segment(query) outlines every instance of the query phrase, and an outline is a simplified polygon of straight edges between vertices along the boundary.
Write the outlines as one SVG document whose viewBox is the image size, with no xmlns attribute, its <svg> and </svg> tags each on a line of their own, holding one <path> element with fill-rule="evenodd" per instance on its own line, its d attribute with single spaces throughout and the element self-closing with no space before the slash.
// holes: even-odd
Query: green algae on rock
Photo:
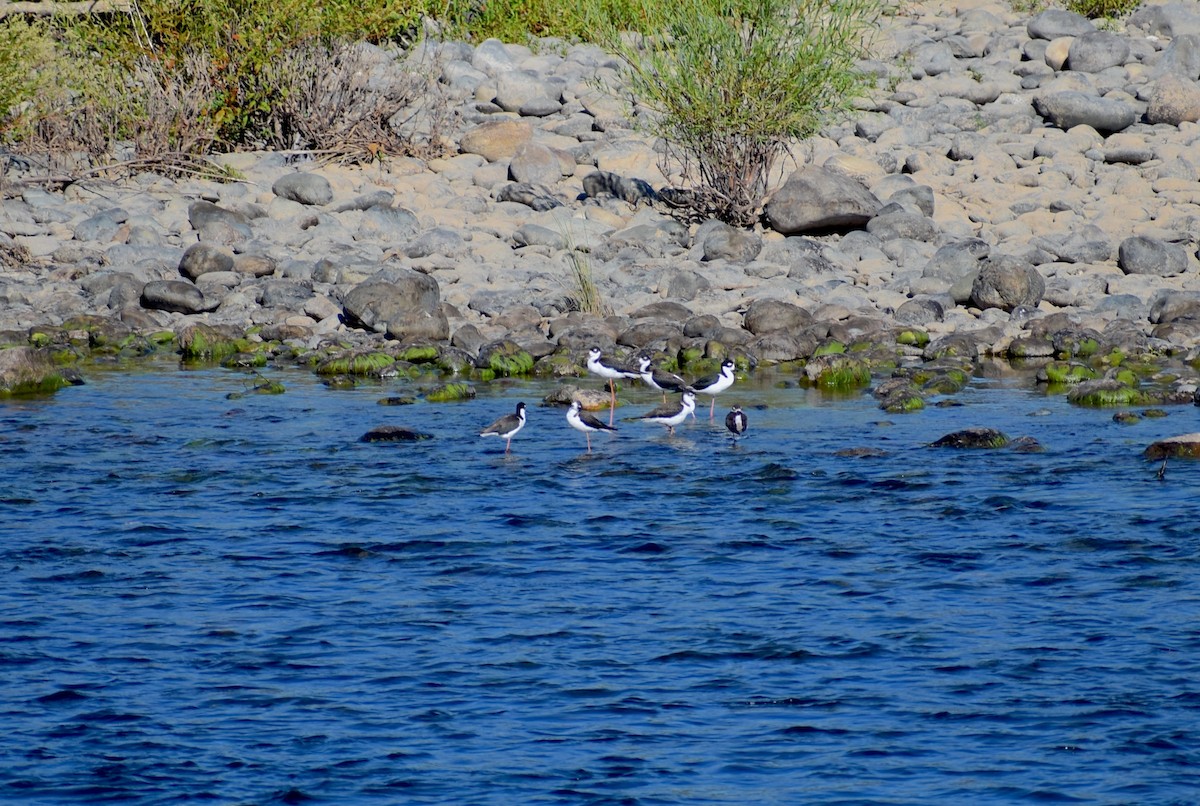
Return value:
<svg viewBox="0 0 1200 806">
<path fill-rule="evenodd" d="M 378 351 L 352 351 L 339 354 L 326 359 L 317 366 L 316 373 L 323 376 L 345 375 L 378 377 L 382 375 L 383 371 L 395 364 L 396 358 L 386 353 Z"/>
<path fill-rule="evenodd" d="M 464 383 L 448 383 L 433 388 L 425 394 L 425 399 L 430 402 L 448 402 L 466 400 L 474 398 L 477 392 L 471 385 Z"/>
<path fill-rule="evenodd" d="M 481 369 L 491 370 L 497 377 L 523 375 L 530 374 L 535 364 L 534 358 L 526 351 L 513 341 L 507 339 L 503 339 L 486 345 L 481 351 L 479 360 L 477 364 Z"/>
<path fill-rule="evenodd" d="M 1141 405 L 1155 401 L 1154 397 L 1138 389 L 1123 383 L 1115 379 L 1103 378 L 1080 382 L 1067 393 L 1067 400 L 1074 404 L 1091 407 L 1122 406 L 1132 406 Z"/>
<path fill-rule="evenodd" d="M 986 449 L 993 449 L 1006 447 L 1010 442 L 1009 437 L 996 429 L 975 427 L 961 430 L 943 436 L 931 444 L 931 447 L 947 447 L 965 449 L 979 448 Z"/>
<path fill-rule="evenodd" d="M 839 353 L 828 353 L 813 356 L 805 366 L 805 373 L 810 383 L 823 388 L 851 388 L 869 385 L 871 377 L 870 367 L 861 357 Z"/>
<path fill-rule="evenodd" d="M 185 360 L 214 360 L 219 361 L 240 351 L 246 342 L 224 330 L 202 323 L 191 323 L 180 329 L 176 336 L 179 350 Z"/>
<path fill-rule="evenodd" d="M 45 351 L 30 347 L 13 347 L 0 350 L 0 397 L 46 394 L 52 393 L 68 385 L 69 382 L 61 371 L 57 369 Z"/>
</svg>

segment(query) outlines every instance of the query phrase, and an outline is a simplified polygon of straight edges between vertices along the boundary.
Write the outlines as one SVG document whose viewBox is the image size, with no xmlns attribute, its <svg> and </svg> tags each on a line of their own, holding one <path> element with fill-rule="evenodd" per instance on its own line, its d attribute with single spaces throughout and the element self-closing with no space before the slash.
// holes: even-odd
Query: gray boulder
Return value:
<svg viewBox="0 0 1200 806">
<path fill-rule="evenodd" d="M 157 280 L 146 283 L 141 292 L 140 303 L 143 308 L 188 314 L 204 312 L 215 308 L 217 304 L 208 302 L 201 290 L 192 283 L 180 280 Z"/>
<path fill-rule="evenodd" d="M 1081 36 L 1097 31 L 1094 23 L 1086 17 L 1080 14 L 1062 9 L 1048 9 L 1031 18 L 1026 26 L 1027 33 L 1033 39 L 1052 40 L 1060 37 L 1071 36 Z"/>
<path fill-rule="evenodd" d="M 180 274 L 193 281 L 202 275 L 214 272 L 232 271 L 234 267 L 234 258 L 232 254 L 223 248 L 204 242 L 191 245 L 184 253 L 179 263 L 178 268 Z"/>
<path fill-rule="evenodd" d="M 1185 248 L 1179 245 L 1144 236 L 1132 236 L 1121 242 L 1118 251 L 1118 267 L 1126 274 L 1152 275 L 1162 277 L 1174 276 L 1184 272 L 1188 265 L 1188 257 Z"/>
<path fill-rule="evenodd" d="M 499 74 L 496 78 L 496 92 L 495 103 L 507 112 L 521 113 L 522 109 L 535 107 L 534 101 L 546 101 L 561 109 L 557 99 L 558 88 L 542 80 L 535 74 L 519 70 Z"/>
<path fill-rule="evenodd" d="M 550 186 L 559 181 L 563 175 L 559 158 L 550 148 L 536 143 L 528 142 L 520 145 L 516 150 L 509 164 L 509 178 L 516 182 Z"/>
<path fill-rule="evenodd" d="M 371 207 L 363 212 L 355 237 L 359 240 L 376 240 L 395 243 L 409 239 L 418 232 L 420 225 L 416 216 L 407 209 L 380 205 Z"/>
<path fill-rule="evenodd" d="M 195 231 L 203 231 L 208 228 L 218 225 L 232 229 L 247 238 L 251 237 L 251 231 L 248 218 L 242 213 L 224 208 L 207 201 L 197 201 L 189 206 L 188 213 L 189 222 Z"/>
<path fill-rule="evenodd" d="M 992 255 L 984 260 L 972 287 L 971 302 L 979 308 L 998 308 L 1009 312 L 1019 306 L 1035 307 L 1041 300 L 1045 290 L 1045 283 L 1039 272 L 1025 260 L 1011 255 Z"/>
<path fill-rule="evenodd" d="M 853 176 L 814 165 L 792 174 L 766 205 L 764 211 L 767 223 L 775 230 L 786 235 L 821 229 L 861 227 L 874 216 L 881 206 L 880 200 Z"/>
<path fill-rule="evenodd" d="M 761 238 L 753 233 L 742 230 L 720 222 L 707 222 L 701 228 L 708 228 L 702 233 L 698 230 L 697 235 L 703 251 L 703 260 L 707 261 L 723 259 L 740 264 L 748 263 L 757 257 L 762 247 Z"/>
<path fill-rule="evenodd" d="M 1078 264 L 1104 263 L 1112 257 L 1113 244 L 1104 231 L 1094 225 L 1087 225 L 1080 229 L 1066 233 L 1050 235 L 1033 239 L 1033 245 L 1047 252 L 1060 262 Z"/>
<path fill-rule="evenodd" d="M 1193 81 L 1200 79 L 1200 34 L 1183 34 L 1173 39 L 1163 51 L 1153 69 L 1153 75 L 1160 76 L 1171 74 L 1186 80 Z"/>
<path fill-rule="evenodd" d="M 981 261 L 988 257 L 990 250 L 989 244 L 981 239 L 973 238 L 946 244 L 939 248 L 930 259 L 922 271 L 922 277 L 942 280 L 951 284 L 950 293 L 956 303 L 962 304 L 970 300 L 974 282 L 981 269 Z"/>
<path fill-rule="evenodd" d="M 262 290 L 261 305 L 266 308 L 273 308 L 291 311 L 302 311 L 305 303 L 314 296 L 311 286 L 306 283 L 289 280 L 273 280 L 263 283 Z"/>
<path fill-rule="evenodd" d="M 1194 2 L 1171 2 L 1162 4 L 1147 4 L 1131 14 L 1127 21 L 1128 25 L 1142 28 L 1149 34 L 1171 39 L 1186 34 L 1200 34 L 1200 12 Z"/>
<path fill-rule="evenodd" d="M 1118 100 L 1105 98 L 1077 91 L 1050 92 L 1034 99 L 1034 106 L 1038 114 L 1054 125 L 1065 130 L 1080 125 L 1087 125 L 1103 132 L 1116 132 L 1126 129 L 1137 120 L 1137 111 L 1130 105 Z"/>
<path fill-rule="evenodd" d="M 317 174 L 302 172 L 295 172 L 282 176 L 276 180 L 272 187 L 272 192 L 277 196 L 306 205 L 324 205 L 332 201 L 333 195 L 331 186 L 326 178 Z"/>
<path fill-rule="evenodd" d="M 1185 122 L 1195 122 L 1200 120 L 1200 86 L 1195 81 L 1173 74 L 1168 74 L 1156 81 L 1151 91 L 1146 116 L 1147 122 L 1153 124 L 1161 123 L 1176 126 Z"/>
<path fill-rule="evenodd" d="M 931 242 L 937 237 L 938 231 L 934 222 L 924 214 L 908 211 L 895 204 L 895 208 L 874 217 L 866 225 L 867 231 L 882 241 L 905 239 L 924 242 Z M 894 207 L 889 203 L 888 208 Z"/>
<path fill-rule="evenodd" d="M 461 234 L 455 230 L 445 227 L 437 227 L 421 234 L 403 247 L 402 252 L 408 257 L 412 259 L 427 257 L 431 255 L 443 255 L 449 257 L 455 257 L 464 253 L 467 248 L 466 242 Z"/>
<path fill-rule="evenodd" d="M 944 319 L 945 311 L 943 304 L 933 297 L 920 297 L 906 301 L 897 308 L 894 314 L 894 319 L 898 324 L 912 326 L 922 326 L 935 322 L 939 322 Z"/>
<path fill-rule="evenodd" d="M 344 316 L 348 324 L 383 333 L 390 338 L 409 340 L 421 338 L 444 340 L 449 337 L 449 324 L 440 306 L 440 292 L 436 279 L 405 267 L 389 267 L 351 289 L 342 300 Z"/>
<path fill-rule="evenodd" d="M 760 299 L 752 302 L 744 313 L 743 324 L 744 328 L 756 336 L 780 332 L 799 332 L 814 322 L 811 313 L 800 306 L 780 300 L 768 299 Z"/>
<path fill-rule="evenodd" d="M 74 236 L 77 241 L 97 241 L 105 243 L 110 242 L 115 238 L 121 226 L 128 218 L 127 212 L 119 209 L 111 209 L 91 216 L 78 223 L 74 229 Z"/>
<path fill-rule="evenodd" d="M 482 42 L 475 49 L 471 61 L 473 67 L 493 77 L 516 70 L 517 64 L 502 41 L 493 37 Z"/>
<path fill-rule="evenodd" d="M 1081 72 L 1096 73 L 1108 68 L 1125 64 L 1130 58 L 1131 49 L 1128 38 L 1106 31 L 1097 31 L 1079 36 L 1073 40 L 1069 48 L 1066 66 L 1071 70 Z"/>
<path fill-rule="evenodd" d="M 1174 290 L 1160 292 L 1152 301 L 1149 313 L 1149 321 L 1154 324 L 1168 323 L 1182 319 L 1200 319 L 1200 296 L 1194 292 L 1190 293 L 1183 293 Z"/>
</svg>

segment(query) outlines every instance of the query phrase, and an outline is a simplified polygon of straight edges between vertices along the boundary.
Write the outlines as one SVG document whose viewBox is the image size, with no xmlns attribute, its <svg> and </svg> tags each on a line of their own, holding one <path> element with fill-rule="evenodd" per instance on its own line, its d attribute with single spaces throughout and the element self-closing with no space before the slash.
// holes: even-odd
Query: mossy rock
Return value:
<svg viewBox="0 0 1200 806">
<path fill-rule="evenodd" d="M 438 347 L 434 345 L 423 345 L 415 344 L 402 347 L 394 353 L 395 360 L 416 364 L 424 364 L 437 363 L 441 357 Z"/>
<path fill-rule="evenodd" d="M 1006 447 L 1010 441 L 1007 435 L 997 430 L 989 428 L 967 428 L 943 436 L 931 444 L 932 447 L 947 447 L 959 449 L 994 449 Z"/>
<path fill-rule="evenodd" d="M 471 378 L 478 381 L 487 383 L 496 379 L 497 373 L 491 369 L 485 368 L 483 369 L 478 369 L 471 374 Z"/>
<path fill-rule="evenodd" d="M 473 386 L 465 383 L 448 383 L 436 387 L 425 394 L 425 399 L 430 402 L 452 402 L 473 399 L 476 395 L 476 391 Z"/>
<path fill-rule="evenodd" d="M 1113 415 L 1113 421 L 1120 424 L 1131 425 L 1139 422 L 1143 419 L 1139 414 L 1129 411 L 1119 411 Z"/>
<path fill-rule="evenodd" d="M 262 382 L 242 392 L 233 392 L 228 394 L 226 398 L 232 400 L 240 399 L 248 395 L 256 394 L 261 395 L 274 395 L 283 394 L 287 391 L 285 385 L 279 381 L 262 379 Z"/>
<path fill-rule="evenodd" d="M 534 358 L 513 341 L 505 339 L 487 344 L 480 352 L 480 358 L 476 366 L 482 369 L 489 369 L 498 376 L 505 377 L 525 375 L 532 373 L 535 362 Z"/>
<path fill-rule="evenodd" d="M 1055 334 L 1053 340 L 1053 345 L 1059 358 L 1084 357 L 1095 355 L 1100 351 L 1100 342 L 1094 335 L 1080 332 L 1062 332 Z"/>
<path fill-rule="evenodd" d="M 919 411 L 925 408 L 926 402 L 923 396 L 915 387 L 909 386 L 896 389 L 880 399 L 879 408 L 890 413 L 909 413 Z"/>
<path fill-rule="evenodd" d="M 175 339 L 175 334 L 170 331 L 157 331 L 146 336 L 150 342 L 160 348 L 168 346 L 174 343 Z"/>
<path fill-rule="evenodd" d="M 388 406 L 395 406 L 412 405 L 416 403 L 416 398 L 409 396 L 394 396 L 383 398 L 377 401 L 377 405 Z"/>
<path fill-rule="evenodd" d="M 317 366 L 316 373 L 323 376 L 347 375 L 352 376 L 375 377 L 381 376 L 384 370 L 392 367 L 395 363 L 395 358 L 389 354 L 377 351 L 355 351 L 337 355 L 326 359 Z"/>
<path fill-rule="evenodd" d="M 905 328 L 897 331 L 895 338 L 897 344 L 905 346 L 914 346 L 922 349 L 927 346 L 930 341 L 930 336 L 926 331 L 915 328 Z"/>
<path fill-rule="evenodd" d="M 929 394 L 951 395 L 962 391 L 967 385 L 969 381 L 969 376 L 960 370 L 951 368 L 939 372 L 923 384 L 922 389 Z"/>
<path fill-rule="evenodd" d="M 357 387 L 357 381 L 354 377 L 346 375 L 333 375 L 322 377 L 322 384 L 331 390 L 350 390 Z"/>
<path fill-rule="evenodd" d="M 1068 392 L 1067 400 L 1074 404 L 1091 407 L 1126 406 L 1144 405 L 1153 402 L 1153 397 L 1134 387 L 1122 383 L 1114 379 L 1097 379 L 1079 383 Z"/>
<path fill-rule="evenodd" d="M 0 397 L 36 395 L 52 393 L 71 384 L 63 372 L 57 369 L 45 351 L 23 346 L 0 350 Z"/>
<path fill-rule="evenodd" d="M 821 356 L 837 354 L 844 354 L 846 351 L 846 345 L 840 341 L 835 339 L 827 339 L 814 350 L 812 356 L 814 358 Z"/>
<path fill-rule="evenodd" d="M 236 337 L 204 323 L 193 323 L 182 328 L 177 335 L 178 349 L 185 360 L 220 360 L 239 351 L 240 346 Z"/>
<path fill-rule="evenodd" d="M 584 377 L 587 373 L 571 355 L 569 351 L 562 350 L 543 357 L 536 362 L 533 372 L 535 376 L 546 378 L 573 378 Z"/>
<path fill-rule="evenodd" d="M 805 372 L 810 382 L 819 387 L 846 389 L 864 386 L 870 384 L 871 374 L 869 366 L 861 357 L 837 353 L 831 353 L 813 357 L 806 365 Z"/>
<path fill-rule="evenodd" d="M 260 368 L 266 366 L 268 359 L 267 353 L 261 351 L 256 352 L 238 352 L 231 355 L 222 360 L 221 366 L 227 368 Z"/>
<path fill-rule="evenodd" d="M 705 348 L 698 346 L 688 346 L 679 350 L 677 360 L 678 365 L 687 371 L 694 374 L 702 374 L 708 371 L 708 365 L 712 362 L 705 360 Z M 721 363 L 718 360 L 717 367 Z M 706 366 L 700 366 L 703 362 Z"/>
<path fill-rule="evenodd" d="M 1177 458 L 1200 459 L 1200 433 L 1192 433 L 1167 438 L 1153 443 L 1144 450 L 1144 457 L 1149 460 L 1163 460 L 1169 458 Z"/>
<path fill-rule="evenodd" d="M 1073 385 L 1088 380 L 1094 380 L 1097 376 L 1097 372 L 1086 365 L 1077 362 L 1053 361 L 1041 368 L 1037 374 L 1037 380 L 1040 382 L 1059 385 Z"/>
</svg>

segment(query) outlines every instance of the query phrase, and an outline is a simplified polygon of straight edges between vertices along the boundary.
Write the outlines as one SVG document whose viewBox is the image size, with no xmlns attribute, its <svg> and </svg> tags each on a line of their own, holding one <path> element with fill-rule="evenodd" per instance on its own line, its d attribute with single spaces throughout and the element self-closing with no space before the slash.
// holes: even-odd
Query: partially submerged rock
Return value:
<svg viewBox="0 0 1200 806">
<path fill-rule="evenodd" d="M 1149 460 L 1157 460 L 1169 458 L 1200 458 L 1200 433 L 1191 433 L 1167 438 L 1153 443 L 1144 450 L 1144 457 Z"/>
<path fill-rule="evenodd" d="M 432 439 L 434 435 L 394 425 L 383 425 L 372 429 L 363 435 L 359 441 L 367 443 L 382 442 L 414 442 Z"/>
<path fill-rule="evenodd" d="M 976 427 L 977 428 L 968 428 L 945 435 L 931 444 L 932 447 L 945 447 L 965 449 L 974 448 L 1003 448 L 1009 445 L 1010 440 L 1008 436 L 996 429 Z"/>
<path fill-rule="evenodd" d="M 28 347 L 14 347 L 0 350 L 0 397 L 51 393 L 70 384 L 65 376 L 56 368 L 46 351 Z"/>
</svg>

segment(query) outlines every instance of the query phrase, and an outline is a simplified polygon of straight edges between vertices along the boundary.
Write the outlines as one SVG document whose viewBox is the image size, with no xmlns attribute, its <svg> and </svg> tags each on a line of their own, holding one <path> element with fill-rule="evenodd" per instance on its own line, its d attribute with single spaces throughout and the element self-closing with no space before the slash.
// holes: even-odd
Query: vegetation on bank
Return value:
<svg viewBox="0 0 1200 806">
<path fill-rule="evenodd" d="M 196 0 L 112 0 L 117 11 L 87 15 L 9 15 L 0 19 L 0 144 L 17 152 L 70 156 L 76 169 L 81 154 L 101 163 L 137 158 L 151 161 L 242 149 L 305 149 L 363 162 L 398 154 L 431 155 L 445 146 L 451 112 L 435 78 L 415 61 L 399 72 L 394 59 L 425 35 L 479 42 L 491 36 L 507 41 L 594 41 L 620 56 L 628 69 L 623 93 L 645 114 L 638 117 L 664 141 L 664 168 L 682 179 L 687 191 L 672 199 L 693 214 L 744 224 L 754 220 L 778 159 L 832 116 L 848 108 L 874 80 L 858 71 L 859 58 L 869 55 L 869 36 L 881 13 L 903 10 L 892 0 L 508 0 Z M 1065 0 L 1068 7 L 1089 15 L 1125 13 L 1132 0 Z"/>
</svg>

